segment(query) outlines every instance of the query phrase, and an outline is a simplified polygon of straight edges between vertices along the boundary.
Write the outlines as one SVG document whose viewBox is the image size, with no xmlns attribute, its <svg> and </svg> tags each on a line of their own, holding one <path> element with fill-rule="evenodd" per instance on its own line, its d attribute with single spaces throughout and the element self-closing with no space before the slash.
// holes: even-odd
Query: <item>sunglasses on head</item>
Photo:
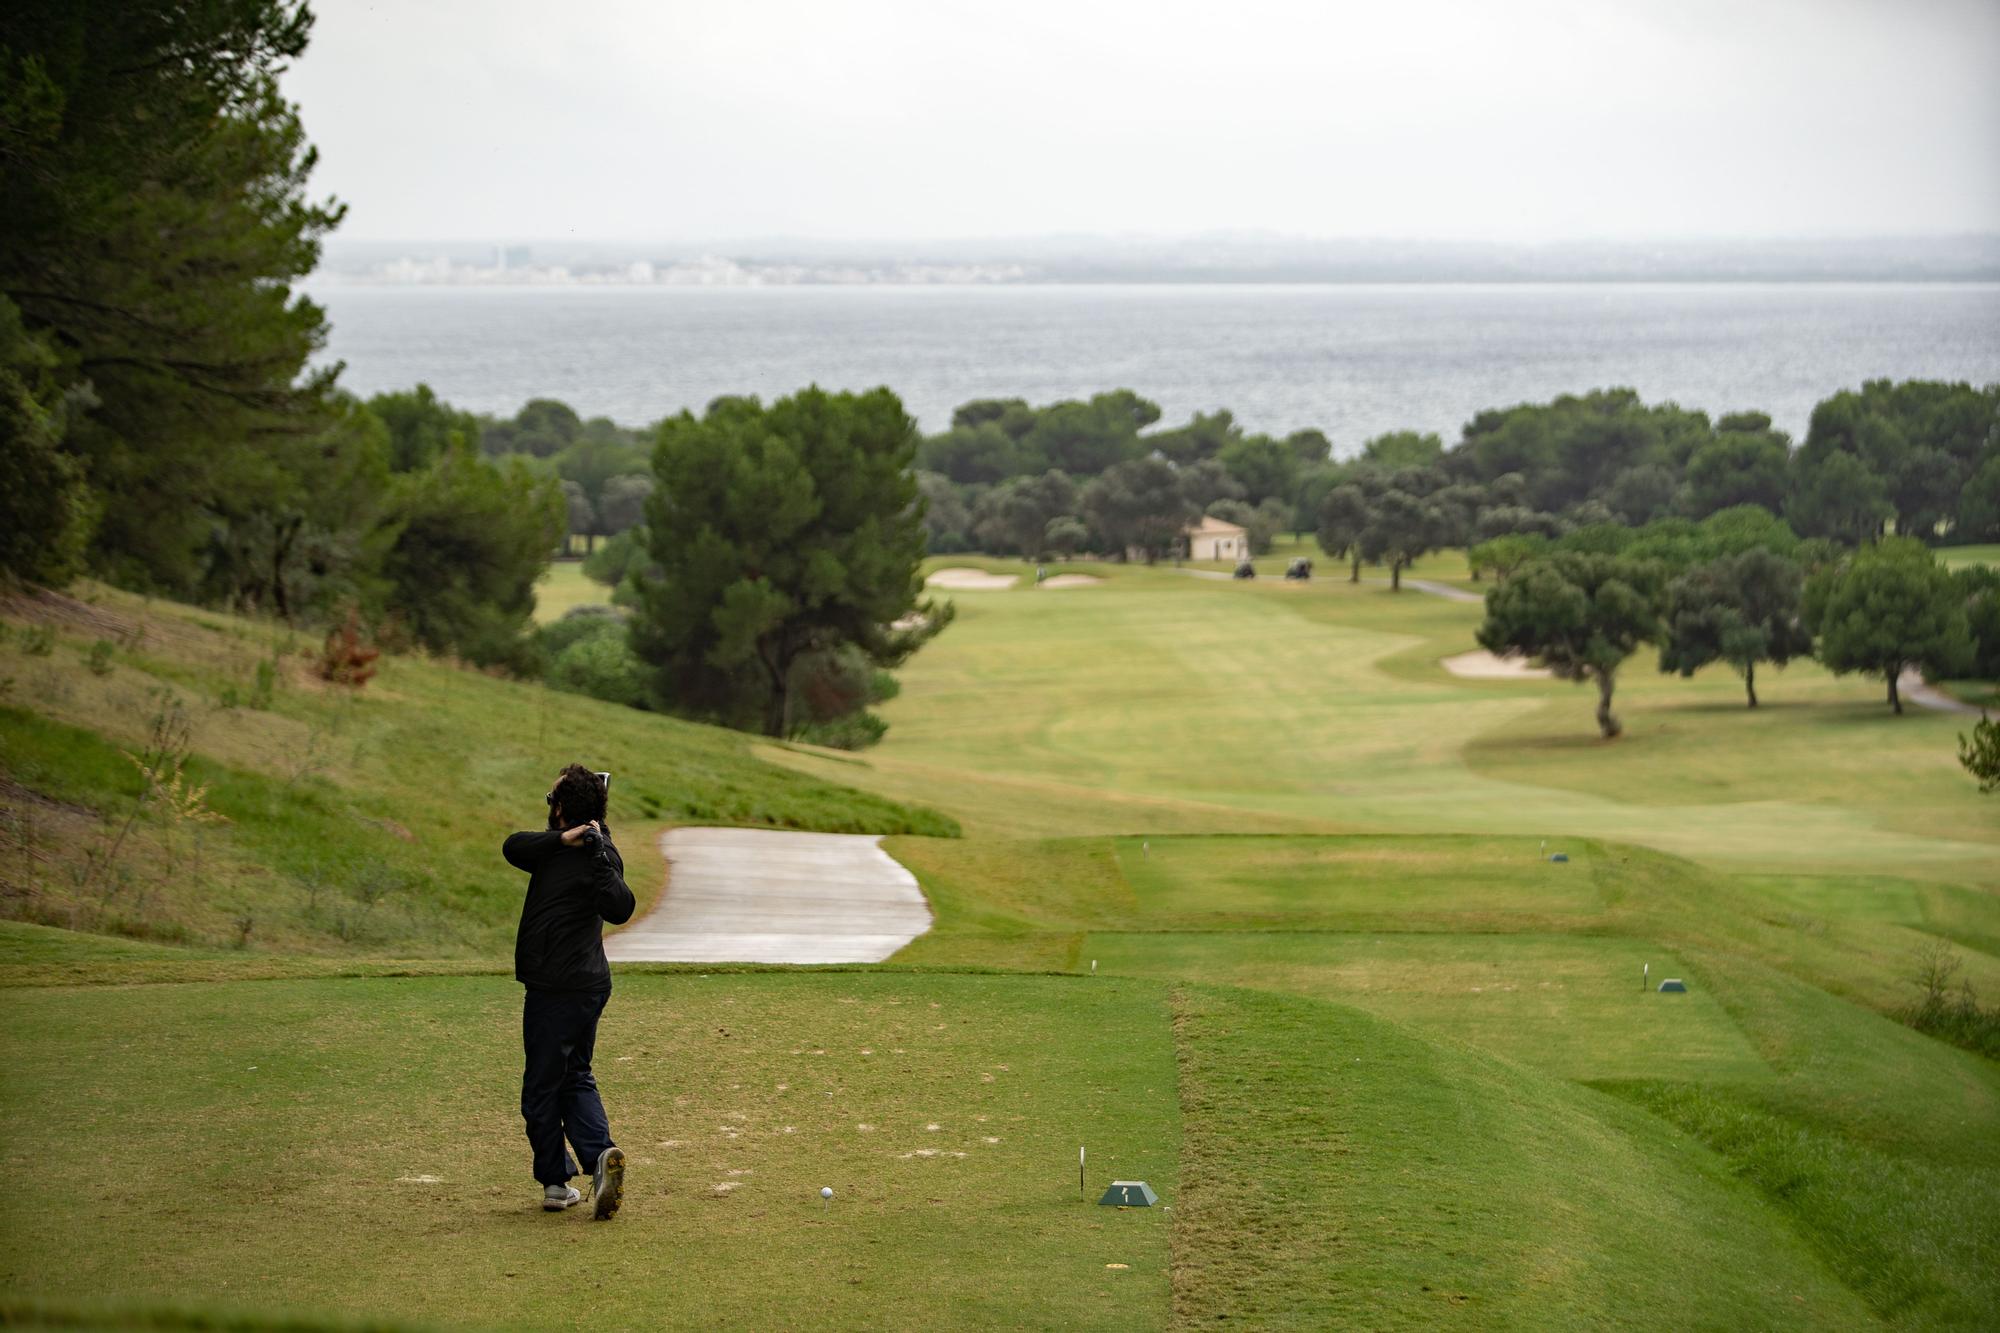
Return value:
<svg viewBox="0 0 2000 1333">
<path fill-rule="evenodd" d="M 545 793 L 545 803 L 552 808 L 556 803 L 556 797 L 553 792 Z"/>
</svg>

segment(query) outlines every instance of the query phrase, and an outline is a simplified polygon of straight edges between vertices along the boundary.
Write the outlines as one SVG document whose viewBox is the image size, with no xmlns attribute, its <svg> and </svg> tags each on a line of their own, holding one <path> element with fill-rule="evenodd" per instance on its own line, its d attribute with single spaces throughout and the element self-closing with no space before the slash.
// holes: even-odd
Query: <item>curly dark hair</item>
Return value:
<svg viewBox="0 0 2000 1333">
<path fill-rule="evenodd" d="M 596 773 L 579 764 L 570 764 L 563 769 L 550 793 L 552 817 L 555 807 L 561 807 L 563 825 L 571 827 L 604 819 L 606 810 L 606 787 Z"/>
</svg>

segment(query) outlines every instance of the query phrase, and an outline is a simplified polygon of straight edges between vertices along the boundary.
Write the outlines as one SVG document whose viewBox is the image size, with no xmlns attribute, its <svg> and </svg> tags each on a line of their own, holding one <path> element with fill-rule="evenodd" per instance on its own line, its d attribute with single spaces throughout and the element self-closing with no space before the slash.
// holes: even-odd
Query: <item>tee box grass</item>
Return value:
<svg viewBox="0 0 2000 1333">
<path fill-rule="evenodd" d="M 506 977 L 282 981 L 0 992 L 2 1153 L 20 1176 L 52 1174 L 34 1210 L 7 1212 L 0 1280 L 10 1298 L 96 1298 L 136 1309 L 200 1299 L 255 1311 L 379 1315 L 450 1326 L 777 1327 L 810 1321 L 836 1327 L 1129 1326 L 1166 1310 L 1170 1213 L 1103 1210 L 1077 1198 L 1076 1148 L 1086 1144 L 1097 1171 L 1150 1180 L 1170 1201 L 1178 1197 L 1178 1107 L 1166 991 L 1153 983 L 816 971 L 714 973 L 622 970 L 599 1037 L 597 1071 L 630 1164 L 626 1206 L 612 1225 L 538 1210 L 516 1114 L 519 989 Z"/>
</svg>

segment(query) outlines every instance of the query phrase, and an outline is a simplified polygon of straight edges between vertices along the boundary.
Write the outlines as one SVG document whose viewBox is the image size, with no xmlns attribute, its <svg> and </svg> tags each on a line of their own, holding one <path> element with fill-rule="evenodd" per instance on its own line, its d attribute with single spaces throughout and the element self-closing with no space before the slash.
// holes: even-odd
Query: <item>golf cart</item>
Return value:
<svg viewBox="0 0 2000 1333">
<path fill-rule="evenodd" d="M 1291 560 L 1286 568 L 1283 578 L 1289 581 L 1309 581 L 1312 573 L 1312 562 L 1310 558 L 1300 557 Z"/>
</svg>

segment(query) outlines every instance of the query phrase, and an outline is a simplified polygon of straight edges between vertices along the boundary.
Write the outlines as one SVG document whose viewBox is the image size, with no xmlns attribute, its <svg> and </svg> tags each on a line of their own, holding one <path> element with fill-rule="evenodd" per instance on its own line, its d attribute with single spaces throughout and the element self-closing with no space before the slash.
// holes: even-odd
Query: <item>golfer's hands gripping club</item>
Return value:
<svg viewBox="0 0 2000 1333">
<path fill-rule="evenodd" d="M 601 830 L 598 821 L 593 820 L 586 824 L 580 825 L 564 830 L 561 835 L 561 841 L 567 846 L 577 846 L 589 840 L 593 842 L 601 836 Z"/>
</svg>

